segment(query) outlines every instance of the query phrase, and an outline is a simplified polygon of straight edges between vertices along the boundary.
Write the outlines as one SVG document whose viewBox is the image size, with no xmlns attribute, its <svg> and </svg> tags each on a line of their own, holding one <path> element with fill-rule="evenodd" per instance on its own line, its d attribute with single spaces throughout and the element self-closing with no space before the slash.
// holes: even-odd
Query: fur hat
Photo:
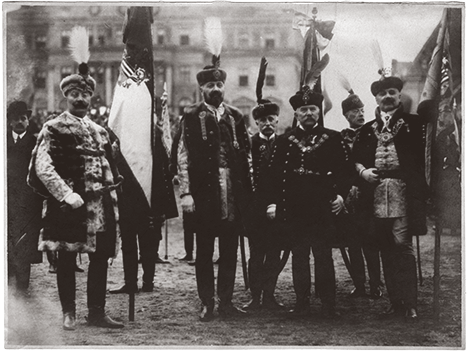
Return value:
<svg viewBox="0 0 467 351">
<path fill-rule="evenodd" d="M 402 91 L 403 83 L 401 79 L 397 77 L 393 76 L 388 76 L 390 77 L 383 77 L 379 80 L 372 83 L 371 88 L 371 93 L 375 96 L 380 92 L 386 89 L 392 88 L 396 88 L 398 91 Z"/>
<path fill-rule="evenodd" d="M 364 105 L 359 96 L 353 93 L 351 93 L 347 98 L 342 101 L 342 112 L 344 116 L 348 111 L 364 107 Z"/>
<path fill-rule="evenodd" d="M 310 86 L 304 85 L 301 90 L 295 93 L 289 100 L 290 103 L 293 109 L 296 110 L 302 106 L 315 105 L 321 109 L 323 100 L 323 95 L 315 92 L 308 87 Z"/>
<path fill-rule="evenodd" d="M 218 65 L 208 65 L 210 66 L 206 66 L 199 72 L 198 72 L 196 76 L 199 86 L 201 86 L 207 83 L 207 82 L 216 81 L 221 81 L 225 83 L 227 75 L 225 71 L 219 69 Z"/>
</svg>

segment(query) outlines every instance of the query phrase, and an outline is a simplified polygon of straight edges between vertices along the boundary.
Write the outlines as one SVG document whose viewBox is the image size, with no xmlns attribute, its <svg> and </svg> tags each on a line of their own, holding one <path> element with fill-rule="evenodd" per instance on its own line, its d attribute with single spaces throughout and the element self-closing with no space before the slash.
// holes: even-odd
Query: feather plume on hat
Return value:
<svg viewBox="0 0 467 351">
<path fill-rule="evenodd" d="M 266 71 L 268 64 L 268 60 L 263 56 L 260 63 L 260 67 L 256 86 L 257 106 L 253 108 L 252 113 L 253 117 L 255 120 L 261 117 L 265 116 L 274 115 L 279 116 L 280 110 L 279 105 L 267 99 L 263 99 L 262 88 L 263 88 L 266 75 Z"/>
<path fill-rule="evenodd" d="M 338 78 L 339 82 L 344 89 L 350 94 L 354 94 L 354 92 L 350 84 L 350 83 L 346 77 L 340 72 L 338 72 Z"/>
<path fill-rule="evenodd" d="M 329 63 L 330 59 L 328 54 L 325 54 L 321 59 L 321 60 L 315 63 L 307 74 L 303 83 L 311 89 L 312 91 L 318 80 L 322 72 L 327 66 Z"/>
<path fill-rule="evenodd" d="M 370 47 L 372 51 L 374 60 L 377 65 L 378 69 L 378 73 L 381 77 L 381 81 L 383 79 L 387 76 L 391 74 L 391 70 L 390 67 L 385 67 L 383 57 L 379 43 L 377 39 L 375 39 L 370 42 Z"/>
<path fill-rule="evenodd" d="M 266 77 L 266 71 L 268 63 L 267 59 L 263 56 L 260 63 L 260 68 L 258 78 L 257 80 L 256 91 L 257 100 L 258 104 L 261 103 L 262 97 L 262 89 L 264 85 L 265 75 Z"/>
<path fill-rule="evenodd" d="M 210 17 L 205 19 L 204 38 L 206 46 L 209 52 L 213 55 L 212 59 L 212 63 L 217 69 L 220 64 L 220 56 L 222 48 L 223 42 L 223 37 L 221 23 L 220 19 L 216 17 Z"/>
<path fill-rule="evenodd" d="M 69 91 L 75 88 L 87 91 L 89 94 L 93 95 L 96 84 L 95 80 L 89 75 L 89 71 L 88 62 L 90 57 L 89 44 L 89 38 L 87 30 L 83 27 L 78 26 L 73 28 L 70 37 L 69 47 L 72 59 L 78 63 L 78 74 L 72 74 L 63 78 L 60 84 L 60 89 L 65 97 Z"/>
<path fill-rule="evenodd" d="M 72 58 L 79 64 L 79 73 L 85 76 L 89 74 L 89 68 L 87 64 L 89 60 L 90 56 L 89 45 L 89 36 L 86 28 L 78 26 L 73 28 L 70 37 L 69 45 L 69 49 L 71 53 Z"/>
<path fill-rule="evenodd" d="M 371 41 L 370 46 L 373 53 L 374 58 L 378 67 L 378 73 L 380 77 L 378 81 L 373 82 L 370 89 L 373 95 L 375 96 L 381 91 L 390 88 L 395 88 L 400 91 L 402 90 L 403 84 L 402 80 L 399 78 L 391 75 L 391 67 L 385 67 L 379 43 L 376 39 Z"/>
</svg>

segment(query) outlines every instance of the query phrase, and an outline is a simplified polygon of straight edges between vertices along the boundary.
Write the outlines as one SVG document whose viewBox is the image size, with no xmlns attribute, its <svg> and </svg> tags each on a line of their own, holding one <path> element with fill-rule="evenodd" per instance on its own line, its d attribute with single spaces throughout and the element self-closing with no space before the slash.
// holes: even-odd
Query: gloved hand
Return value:
<svg viewBox="0 0 467 351">
<path fill-rule="evenodd" d="M 337 195 L 337 198 L 331 203 L 332 207 L 332 213 L 336 214 L 336 215 L 340 213 L 344 208 L 344 202 L 343 198 L 339 195 Z"/>
<path fill-rule="evenodd" d="M 377 169 L 375 168 L 369 168 L 362 171 L 361 170 L 360 176 L 366 181 L 370 183 L 375 183 L 379 181 L 379 177 L 377 173 Z"/>
<path fill-rule="evenodd" d="M 266 213 L 267 218 L 271 220 L 275 219 L 276 215 L 276 205 L 274 204 L 272 204 L 268 206 Z"/>
<path fill-rule="evenodd" d="M 194 212 L 195 210 L 195 204 L 192 196 L 188 194 L 188 195 L 183 196 L 181 199 L 181 203 L 183 212 L 190 213 Z"/>
<path fill-rule="evenodd" d="M 74 193 L 72 193 L 65 197 L 64 201 L 74 209 L 76 209 L 80 207 L 84 204 L 84 201 L 79 194 L 72 192 Z"/>
</svg>

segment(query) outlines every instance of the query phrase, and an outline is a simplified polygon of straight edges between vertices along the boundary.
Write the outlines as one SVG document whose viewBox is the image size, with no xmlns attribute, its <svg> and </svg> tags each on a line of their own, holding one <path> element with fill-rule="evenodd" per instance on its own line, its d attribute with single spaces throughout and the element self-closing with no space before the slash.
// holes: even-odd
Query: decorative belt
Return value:
<svg viewBox="0 0 467 351">
<path fill-rule="evenodd" d="M 377 173 L 380 179 L 390 178 L 395 179 L 401 179 L 403 178 L 402 173 L 400 170 L 378 170 Z"/>
<path fill-rule="evenodd" d="M 306 169 L 302 167 L 301 167 L 297 169 L 294 169 L 294 172 L 300 175 L 314 175 L 319 176 L 322 175 L 318 172 L 314 172 L 316 171 Z"/>
</svg>

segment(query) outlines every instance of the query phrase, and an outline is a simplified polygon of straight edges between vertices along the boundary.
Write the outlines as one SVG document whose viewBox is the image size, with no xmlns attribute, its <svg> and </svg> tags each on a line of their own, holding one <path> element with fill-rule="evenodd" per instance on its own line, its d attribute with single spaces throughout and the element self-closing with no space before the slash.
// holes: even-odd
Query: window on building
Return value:
<svg viewBox="0 0 467 351">
<path fill-rule="evenodd" d="M 95 75 L 96 83 L 99 84 L 104 84 L 105 76 L 105 69 L 103 65 L 101 65 L 97 70 Z"/>
<path fill-rule="evenodd" d="M 47 72 L 43 70 L 36 70 L 34 80 L 34 84 L 35 88 L 45 88 L 46 86 L 46 82 Z"/>
<path fill-rule="evenodd" d="M 246 87 L 244 86 L 248 86 L 248 76 L 246 75 L 240 75 L 239 78 L 239 86 Z"/>
<path fill-rule="evenodd" d="M 89 46 L 93 46 L 94 44 L 94 37 L 93 35 L 89 35 Z"/>
<path fill-rule="evenodd" d="M 100 46 L 104 46 L 105 44 L 105 36 L 101 34 L 101 35 L 98 36 L 98 45 Z"/>
<path fill-rule="evenodd" d="M 181 46 L 185 46 L 190 45 L 190 43 L 189 36 L 187 35 L 181 35 L 180 38 L 180 44 Z"/>
<path fill-rule="evenodd" d="M 36 35 L 35 40 L 35 46 L 37 50 L 41 49 L 45 49 L 46 47 L 46 41 L 47 39 L 45 35 L 39 34 L 40 35 Z"/>
<path fill-rule="evenodd" d="M 158 30 L 157 33 L 157 45 L 163 45 L 165 44 L 165 40 L 166 34 L 164 30 Z"/>
<path fill-rule="evenodd" d="M 274 86 L 276 85 L 275 80 L 275 75 L 266 75 L 266 86 Z"/>
<path fill-rule="evenodd" d="M 265 42 L 265 47 L 267 50 L 271 50 L 275 48 L 275 40 L 273 39 L 266 39 Z"/>
<path fill-rule="evenodd" d="M 69 31 L 65 31 L 61 33 L 61 47 L 63 48 L 67 48 L 69 44 L 70 37 L 70 33 Z"/>
<path fill-rule="evenodd" d="M 115 31 L 115 42 L 118 46 L 119 45 L 123 42 L 123 31 L 120 29 L 119 29 Z"/>
<path fill-rule="evenodd" d="M 190 67 L 188 66 L 181 66 L 180 69 L 180 80 L 185 83 L 190 83 L 191 79 L 190 80 L 191 72 Z"/>
<path fill-rule="evenodd" d="M 61 68 L 61 79 L 62 79 L 71 74 L 72 74 L 73 70 L 72 67 L 66 66 L 65 66 Z"/>
</svg>

